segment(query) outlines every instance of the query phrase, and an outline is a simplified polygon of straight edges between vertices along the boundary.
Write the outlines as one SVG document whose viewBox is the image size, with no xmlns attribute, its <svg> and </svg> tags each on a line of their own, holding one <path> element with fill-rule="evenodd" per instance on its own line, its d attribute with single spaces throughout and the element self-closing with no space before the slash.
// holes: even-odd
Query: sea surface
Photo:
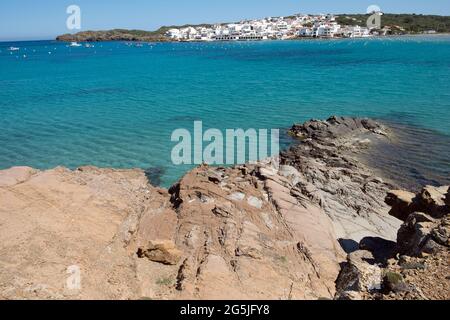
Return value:
<svg viewBox="0 0 450 320">
<path fill-rule="evenodd" d="M 154 182 L 168 187 L 191 167 L 172 165 L 171 151 L 175 144 L 171 139 L 172 131 L 179 128 L 193 129 L 194 120 L 202 120 L 204 128 L 286 129 L 296 122 L 338 115 L 373 117 L 388 122 L 402 133 L 402 149 L 385 150 L 391 160 L 382 162 L 394 166 L 399 162 L 398 174 L 425 183 L 450 183 L 450 36 L 418 36 L 410 37 L 367 39 L 210 43 L 146 43 L 142 45 L 113 42 L 94 43 L 94 47 L 71 47 L 55 41 L 0 43 L 0 169 L 23 165 L 44 169 L 61 165 L 74 168 L 84 165 L 105 167 L 145 169 Z M 8 51 L 10 46 L 19 47 L 19 51 Z"/>
</svg>

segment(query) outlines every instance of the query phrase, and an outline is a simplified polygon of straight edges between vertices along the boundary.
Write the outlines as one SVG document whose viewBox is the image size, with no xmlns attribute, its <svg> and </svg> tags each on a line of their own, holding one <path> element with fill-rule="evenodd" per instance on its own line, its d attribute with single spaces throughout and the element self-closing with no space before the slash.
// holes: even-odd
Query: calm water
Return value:
<svg viewBox="0 0 450 320">
<path fill-rule="evenodd" d="M 184 43 L 146 44 L 142 47 L 128 46 L 124 43 L 97 43 L 94 48 L 69 48 L 63 43 L 43 42 L 0 43 L 0 169 L 18 165 L 47 168 L 63 165 L 71 168 L 88 164 L 104 167 L 142 168 L 162 174 L 162 185 L 171 184 L 189 168 L 171 166 L 170 151 L 174 145 L 169 139 L 175 128 L 192 129 L 194 120 L 202 120 L 205 128 L 283 128 L 311 118 L 325 118 L 333 114 L 374 117 L 398 123 L 400 128 L 415 127 L 427 132 L 428 143 L 432 143 L 436 136 L 441 143 L 436 152 L 438 159 L 430 159 L 426 151 L 412 150 L 426 155 L 416 161 L 438 170 L 445 180 L 450 163 L 450 36 L 357 40 L 227 43 Z M 10 46 L 20 47 L 20 51 L 8 52 Z M 413 140 L 409 148 L 416 148 Z"/>
</svg>

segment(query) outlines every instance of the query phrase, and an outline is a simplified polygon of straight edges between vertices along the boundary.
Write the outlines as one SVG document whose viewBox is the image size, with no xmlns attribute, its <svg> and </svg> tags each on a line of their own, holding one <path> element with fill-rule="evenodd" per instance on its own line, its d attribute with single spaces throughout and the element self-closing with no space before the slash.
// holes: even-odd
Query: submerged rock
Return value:
<svg viewBox="0 0 450 320">
<path fill-rule="evenodd" d="M 149 168 L 144 171 L 146 176 L 151 184 L 155 186 L 160 186 L 162 183 L 162 178 L 166 172 L 166 169 L 163 167 L 153 167 Z"/>
</svg>

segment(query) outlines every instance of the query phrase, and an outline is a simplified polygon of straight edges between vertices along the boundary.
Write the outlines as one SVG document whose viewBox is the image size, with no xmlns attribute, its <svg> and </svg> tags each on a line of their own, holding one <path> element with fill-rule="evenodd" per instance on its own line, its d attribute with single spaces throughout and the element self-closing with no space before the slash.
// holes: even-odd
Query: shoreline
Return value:
<svg viewBox="0 0 450 320">
<path fill-rule="evenodd" d="M 450 140 L 448 135 L 425 128 L 399 122 L 391 121 L 386 119 L 370 118 L 384 126 L 389 134 L 381 139 L 372 139 L 370 146 L 361 149 L 351 156 L 391 184 L 403 189 L 416 192 L 425 185 L 432 185 L 436 186 L 450 184 L 450 169 L 445 172 L 440 167 L 437 171 L 433 161 L 445 161 L 445 151 L 450 150 Z M 162 183 L 168 166 L 161 167 L 157 166 L 151 167 L 126 167 L 101 166 L 97 168 L 116 170 L 141 170 L 151 179 L 154 186 L 168 189 L 190 171 L 195 168 L 195 166 L 167 182 Z M 281 153 L 285 152 L 299 143 L 289 132 L 290 128 L 282 128 L 283 135 L 279 137 L 283 140 Z M 33 169 L 42 171 L 49 170 L 59 167 L 66 167 L 71 170 L 76 170 L 80 167 L 91 167 L 90 163 L 84 163 L 76 166 L 69 166 L 59 165 L 52 167 L 33 167 Z M 427 150 L 436 157 L 423 162 L 421 150 Z M 0 172 L 17 166 L 13 165 L 9 167 L 0 168 Z M 399 148 L 402 148 L 402 155 L 397 155 Z M 404 166 L 393 167 L 396 163 L 400 165 L 404 162 Z M 411 144 L 421 145 L 412 149 Z M 439 143 L 435 146 L 431 141 Z M 25 163 L 18 166 L 27 166 Z M 408 159 L 405 163 L 402 159 Z M 212 167 L 220 167 L 219 164 Z M 419 165 L 421 170 L 417 171 Z M 226 168 L 237 165 L 231 165 Z"/>
<path fill-rule="evenodd" d="M 368 152 L 362 152 L 357 159 L 366 165 L 379 176 L 396 185 L 400 188 L 414 192 L 418 192 L 423 186 L 428 185 L 438 186 L 450 184 L 450 169 L 439 166 L 441 162 L 445 162 L 445 153 L 450 151 L 450 136 L 425 128 L 383 119 L 374 119 L 387 127 L 389 131 L 388 139 L 375 141 Z"/>
<path fill-rule="evenodd" d="M 284 39 L 276 39 L 254 40 L 189 40 L 183 41 L 179 40 L 175 41 L 170 39 L 154 40 L 130 40 L 126 39 L 104 40 L 78 40 L 75 38 L 68 40 L 62 40 L 54 39 L 48 41 L 54 41 L 64 43 L 68 43 L 76 41 L 84 43 L 85 42 L 91 43 L 100 42 L 120 42 L 143 43 L 228 43 L 251 42 L 268 42 L 291 41 L 318 40 L 328 40 L 332 41 L 341 40 L 354 40 L 383 39 L 391 39 L 409 37 L 430 37 L 449 36 L 450 33 L 442 33 L 428 34 L 422 33 L 424 34 L 404 34 L 392 35 L 380 36 L 358 37 L 299 37 Z"/>
<path fill-rule="evenodd" d="M 352 38 L 324 38 L 302 37 L 291 39 L 281 40 L 283 39 L 273 39 L 253 41 L 202 41 L 173 41 L 169 40 L 161 41 L 144 41 L 138 40 L 134 41 L 126 40 L 111 40 L 89 41 L 79 41 L 82 42 L 129 42 L 168 43 L 187 43 L 191 42 L 195 43 L 222 42 L 260 42 L 283 41 L 290 41 L 313 40 L 330 40 L 363 39 L 381 39 L 388 38 L 411 37 L 418 37 L 425 36 L 429 37 L 450 36 L 450 32 L 446 33 L 426 34 L 414 34 L 392 35 L 381 36 Z M 56 40 L 56 37 L 51 39 L 46 39 L 24 40 L 0 40 L 0 44 L 29 42 L 51 42 L 68 43 L 72 41 Z"/>
<path fill-rule="evenodd" d="M 397 240 L 401 250 L 416 250 L 416 247 L 406 247 L 397 236 L 399 228 L 405 237 L 412 237 L 401 220 L 407 215 L 403 202 L 408 192 L 395 191 L 387 205 L 385 199 L 395 187 L 377 176 L 355 157 L 377 140 L 387 140 L 386 127 L 370 119 L 342 117 L 332 117 L 327 120 L 312 120 L 292 127 L 291 133 L 302 141 L 280 154 L 281 166 L 277 168 L 270 160 L 228 168 L 200 166 L 189 172 L 169 189 L 153 187 L 142 169 L 125 170 L 84 167 L 73 170 L 60 167 L 44 171 L 21 167 L 0 171 L 0 249 L 10 263 L 0 262 L 0 299 L 24 298 L 57 299 L 161 299 L 261 299 L 304 300 L 356 298 L 374 299 L 373 292 L 348 292 L 354 276 L 364 282 L 365 277 L 351 272 L 353 262 L 361 265 L 357 272 L 371 274 L 392 259 Z M 441 213 L 441 199 L 449 189 L 428 187 L 426 212 L 433 215 L 437 207 Z M 66 267 L 75 265 L 82 273 L 82 288 L 66 289 Z M 359 263 L 355 258 L 374 254 L 376 265 L 366 265 L 367 261 Z M 438 292 L 424 291 L 431 297 L 439 298 L 449 293 L 447 287 Z M 447 259 L 441 243 L 434 246 L 439 257 Z M 414 286 L 432 285 L 433 280 L 421 281 L 413 278 Z M 418 298 L 415 287 L 405 291 Z M 377 299 L 390 298 L 379 291 Z M 35 266 L 30 274 L 25 266 Z M 436 223 L 427 232 L 433 234 Z M 393 296 L 402 299 L 402 293 Z M 432 265 L 439 271 L 440 265 Z"/>
</svg>

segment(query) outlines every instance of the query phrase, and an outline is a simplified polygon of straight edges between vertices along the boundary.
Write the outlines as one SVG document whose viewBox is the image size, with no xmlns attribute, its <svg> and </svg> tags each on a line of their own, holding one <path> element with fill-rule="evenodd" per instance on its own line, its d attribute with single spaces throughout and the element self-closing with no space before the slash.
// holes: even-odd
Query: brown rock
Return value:
<svg viewBox="0 0 450 320">
<path fill-rule="evenodd" d="M 423 213 L 412 213 L 404 223 L 398 233 L 397 245 L 399 253 L 411 256 L 421 256 L 424 254 L 435 254 L 436 252 L 444 250 L 445 247 L 450 245 L 449 237 L 450 233 L 450 214 L 441 219 L 434 219 Z"/>
<path fill-rule="evenodd" d="M 139 170 L 120 170 L 87 168 L 73 171 L 61 168 L 45 171 L 39 171 L 26 168 L 0 171 L 0 257 L 0 299 L 138 299 L 140 285 L 137 281 L 133 255 L 136 251 L 128 251 L 127 247 L 137 229 L 140 216 L 143 210 L 141 206 L 150 195 L 155 195 L 154 190 L 148 183 L 144 173 Z M 68 288 L 67 283 L 70 276 L 76 277 L 78 269 L 81 281 L 81 288 Z"/>
<path fill-rule="evenodd" d="M 354 299 L 365 298 L 380 286 L 380 269 L 369 252 L 361 251 L 350 254 L 342 272 L 340 266 L 345 259 L 337 238 L 356 243 L 365 238 L 361 245 L 378 253 L 379 242 L 367 241 L 367 236 L 393 240 L 400 222 L 387 214 L 390 208 L 383 202 L 386 192 L 394 187 L 377 178 L 355 159 L 345 154 L 346 149 L 352 153 L 360 147 L 358 141 L 373 138 L 381 128 L 378 124 L 360 119 L 334 117 L 325 122 L 313 121 L 300 129 L 308 138 L 305 143 L 282 156 L 283 167 L 279 170 L 268 162 L 224 169 L 202 166 L 191 171 L 169 190 L 152 187 L 141 170 L 119 170 L 84 167 L 74 171 L 62 168 L 40 172 L 27 168 L 0 171 L 0 299 L 29 298 L 58 299 L 134 299 L 142 297 L 154 299 L 329 299 L 335 296 L 338 275 L 338 297 Z M 448 222 L 426 211 L 443 206 L 432 189 L 417 198 L 424 204 L 424 213 L 414 213 L 409 215 L 399 235 L 399 245 L 414 252 L 432 252 L 429 256 L 443 274 L 449 274 L 445 270 L 445 245 L 448 241 Z M 76 290 L 65 288 L 68 267 L 76 265 L 82 272 L 82 287 Z M 408 196 L 396 195 L 400 203 L 408 203 Z M 448 290 L 444 288 L 437 296 L 444 296 Z M 440 276 L 424 274 L 424 279 Z"/>
<path fill-rule="evenodd" d="M 390 215 L 395 217 L 405 222 L 410 212 L 410 208 L 416 195 L 410 192 L 401 190 L 392 190 L 388 192 L 386 197 L 385 202 L 393 208 L 389 212 Z"/>
<path fill-rule="evenodd" d="M 338 293 L 338 297 L 342 295 L 342 293 L 350 291 L 363 292 L 363 293 L 381 289 L 381 270 L 377 265 L 373 264 L 374 258 L 369 251 L 359 250 L 348 255 L 347 261 L 342 269 L 336 282 L 336 289 Z"/>
<path fill-rule="evenodd" d="M 421 253 L 422 247 L 429 235 L 435 223 L 433 219 L 427 215 L 423 213 L 414 213 L 409 215 L 407 219 L 404 223 L 399 230 L 397 238 L 397 245 L 399 253 L 404 255 L 417 256 Z"/>
<path fill-rule="evenodd" d="M 210 181 L 211 168 L 201 166 L 184 176 L 173 193 L 174 199 L 178 199 L 178 229 L 177 244 L 189 258 L 180 270 L 178 277 L 179 298 L 197 298 L 280 299 L 316 299 L 320 297 L 332 298 L 334 294 L 334 283 L 339 271 L 339 264 L 343 258 L 329 219 L 320 208 L 311 204 L 301 204 L 289 194 L 293 186 L 270 167 L 246 166 L 227 170 L 223 173 L 227 178 L 227 188 Z M 205 203 L 198 197 L 199 193 L 211 200 Z M 303 243 L 303 250 L 298 250 L 297 243 Z M 271 172 L 270 176 L 262 176 L 262 172 Z M 255 178 L 255 172 L 261 173 L 261 178 Z"/>
<path fill-rule="evenodd" d="M 439 187 L 429 186 L 425 186 L 422 190 L 417 197 L 417 201 L 422 211 L 426 212 L 432 216 L 438 218 L 442 217 L 444 214 L 448 213 L 448 209 L 445 202 L 447 194 L 449 187 L 447 186 Z"/>
<path fill-rule="evenodd" d="M 0 187 L 4 187 L 16 185 L 16 184 L 21 183 L 27 180 L 35 173 L 37 173 L 37 170 L 35 170 L 29 167 L 13 167 L 12 169 L 0 171 Z"/>
<path fill-rule="evenodd" d="M 173 241 L 169 240 L 154 240 L 149 242 L 146 248 L 140 248 L 138 251 L 138 257 L 145 257 L 152 261 L 161 263 L 169 265 L 175 265 L 179 263 L 182 256 L 182 252 L 178 249 Z"/>
</svg>

